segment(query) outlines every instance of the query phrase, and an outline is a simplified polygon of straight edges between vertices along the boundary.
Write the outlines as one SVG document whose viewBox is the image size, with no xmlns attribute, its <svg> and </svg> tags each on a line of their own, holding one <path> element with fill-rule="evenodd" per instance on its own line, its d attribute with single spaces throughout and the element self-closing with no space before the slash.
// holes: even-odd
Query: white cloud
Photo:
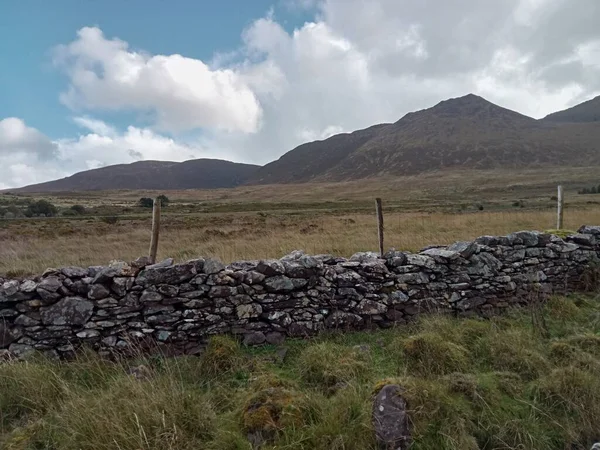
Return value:
<svg viewBox="0 0 600 450">
<path fill-rule="evenodd" d="M 131 50 L 126 42 L 116 39 L 107 39 L 99 28 L 87 27 L 79 30 L 75 41 L 55 49 L 54 62 L 69 75 L 69 89 L 61 95 L 62 102 L 73 109 L 110 110 L 136 110 L 154 113 L 157 127 L 164 130 L 177 131 L 199 128 L 213 128 L 231 131 L 237 130 L 249 133 L 257 131 L 260 125 L 261 109 L 256 97 L 237 72 L 230 69 L 211 70 L 204 62 L 176 54 L 168 55 L 151 55 Z"/>
<path fill-rule="evenodd" d="M 32 155 L 41 159 L 53 157 L 57 149 L 55 145 L 45 136 L 36 129 L 26 126 L 23 120 L 14 117 L 11 117 L 0 120 L 0 156 L 8 155 L 23 154 Z"/>
</svg>

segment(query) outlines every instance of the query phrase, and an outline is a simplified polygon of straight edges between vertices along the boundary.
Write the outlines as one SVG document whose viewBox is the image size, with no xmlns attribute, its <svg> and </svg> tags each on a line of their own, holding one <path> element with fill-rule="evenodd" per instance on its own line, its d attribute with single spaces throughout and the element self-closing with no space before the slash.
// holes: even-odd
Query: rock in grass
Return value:
<svg viewBox="0 0 600 450">
<path fill-rule="evenodd" d="M 385 450 L 404 450 L 408 449 L 410 442 L 410 433 L 407 412 L 407 404 L 402 395 L 403 390 L 400 386 L 393 384 L 389 384 L 384 386 L 377 394 L 374 401 L 372 415 L 372 422 L 375 432 L 377 442 L 380 449 Z"/>
</svg>

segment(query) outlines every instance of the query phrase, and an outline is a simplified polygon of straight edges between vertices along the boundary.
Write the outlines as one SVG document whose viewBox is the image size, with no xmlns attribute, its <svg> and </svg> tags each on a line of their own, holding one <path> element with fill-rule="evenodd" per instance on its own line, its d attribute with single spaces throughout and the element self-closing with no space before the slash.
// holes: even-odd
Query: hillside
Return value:
<svg viewBox="0 0 600 450">
<path fill-rule="evenodd" d="M 543 119 L 544 122 L 553 123 L 579 123 L 600 122 L 600 96 L 597 97 L 570 108 L 550 114 Z"/>
<path fill-rule="evenodd" d="M 560 125 L 536 120 L 496 105 L 476 95 L 470 95 L 444 101 L 431 108 L 408 114 L 394 124 L 384 124 L 349 134 L 333 136 L 325 140 L 302 145 L 287 153 L 279 159 L 259 169 L 248 183 L 255 184 L 319 181 L 340 181 L 384 175 L 411 175 L 427 171 L 451 168 L 476 169 L 513 168 L 548 166 L 584 166 L 600 164 L 600 122 Z M 333 147 L 342 149 L 336 153 L 336 158 L 323 165 L 316 163 L 313 156 Z M 293 179 L 289 173 L 295 167 L 303 167 L 302 171 L 295 169 Z M 363 139 L 350 139 L 355 136 Z"/>
<path fill-rule="evenodd" d="M 244 183 L 258 166 L 213 159 L 199 159 L 182 162 L 154 161 L 141 161 L 128 164 L 113 165 L 77 173 L 69 177 L 44 183 L 24 187 L 13 191 L 20 192 L 43 192 L 120 189 L 201 189 L 234 187 Z"/>
</svg>

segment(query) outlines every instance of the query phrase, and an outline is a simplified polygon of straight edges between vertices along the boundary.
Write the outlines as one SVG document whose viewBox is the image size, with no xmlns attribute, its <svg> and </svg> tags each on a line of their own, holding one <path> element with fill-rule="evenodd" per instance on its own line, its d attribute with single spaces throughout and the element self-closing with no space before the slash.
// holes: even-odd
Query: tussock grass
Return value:
<svg viewBox="0 0 600 450">
<path fill-rule="evenodd" d="M 374 394 L 389 381 L 403 386 L 414 442 L 411 449 L 536 450 L 587 449 L 600 438 L 600 386 L 598 353 L 600 298 L 577 296 L 552 299 L 544 310 L 550 334 L 547 338 L 535 333 L 527 310 L 518 310 L 490 320 L 461 319 L 445 316 L 425 316 L 410 326 L 381 331 L 323 335 L 311 340 L 288 340 L 289 351 L 284 361 L 274 362 L 274 347 L 244 348 L 231 337 L 212 337 L 203 356 L 172 358 L 138 356 L 135 360 L 106 361 L 91 353 L 82 353 L 71 363 L 37 358 L 0 365 L 0 448 L 14 450 L 51 449 L 55 450 L 90 449 L 150 450 L 177 449 L 240 450 L 262 443 L 261 449 L 376 450 L 370 414 Z M 141 376 L 133 376 L 131 368 L 142 366 Z"/>
</svg>

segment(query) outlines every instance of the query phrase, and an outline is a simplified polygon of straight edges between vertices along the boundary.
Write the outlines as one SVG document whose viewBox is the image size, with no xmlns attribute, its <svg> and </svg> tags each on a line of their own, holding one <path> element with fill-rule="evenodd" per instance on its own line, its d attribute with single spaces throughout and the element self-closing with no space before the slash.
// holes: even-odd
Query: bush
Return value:
<svg viewBox="0 0 600 450">
<path fill-rule="evenodd" d="M 153 206 L 153 199 L 145 197 L 142 197 L 138 202 L 138 206 L 146 208 L 152 208 Z"/>
<path fill-rule="evenodd" d="M 71 206 L 70 209 L 72 211 L 76 214 L 81 215 L 85 214 L 86 211 L 84 206 L 76 204 Z"/>
<path fill-rule="evenodd" d="M 41 216 L 50 217 L 54 216 L 59 212 L 55 205 L 45 200 L 39 200 L 30 204 L 25 211 L 25 216 L 29 217 Z"/>
<path fill-rule="evenodd" d="M 168 197 L 164 195 L 160 195 L 156 198 L 161 202 L 161 206 L 164 207 L 168 206 L 168 205 L 170 201 Z"/>
</svg>

